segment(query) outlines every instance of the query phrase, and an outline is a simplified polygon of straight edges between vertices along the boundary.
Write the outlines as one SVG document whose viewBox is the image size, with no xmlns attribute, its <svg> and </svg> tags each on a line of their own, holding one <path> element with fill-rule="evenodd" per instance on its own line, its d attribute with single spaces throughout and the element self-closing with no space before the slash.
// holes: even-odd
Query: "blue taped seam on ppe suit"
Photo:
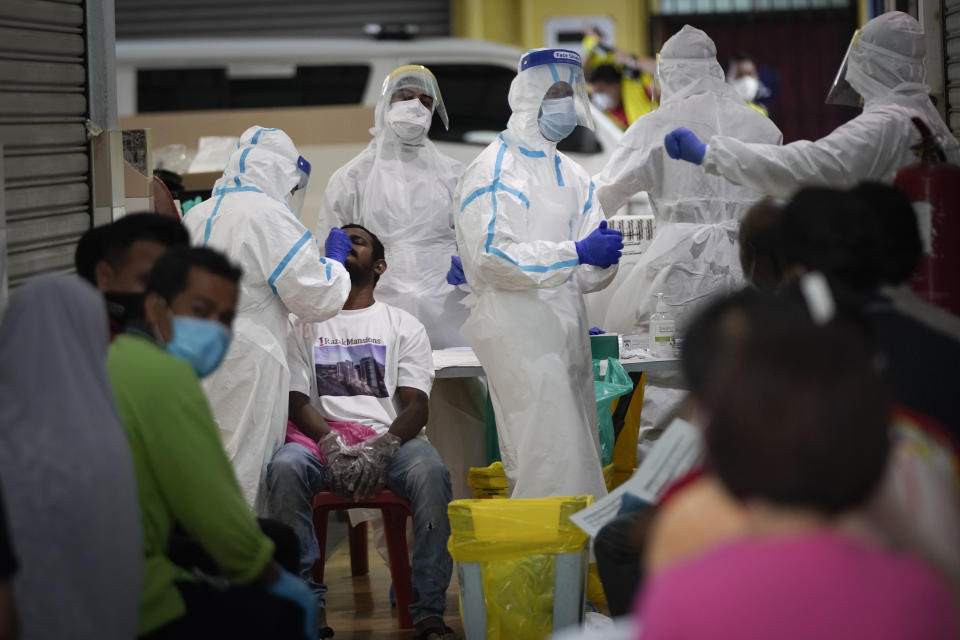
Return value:
<svg viewBox="0 0 960 640">
<path fill-rule="evenodd" d="M 287 416 L 289 377 L 285 348 L 288 317 L 291 312 L 306 321 L 322 321 L 338 313 L 350 291 L 350 281 L 343 265 L 322 259 L 316 242 L 285 203 L 291 191 L 300 183 L 299 154 L 287 135 L 278 129 L 250 128 L 244 133 L 221 178 L 216 182 L 212 198 L 192 208 L 182 219 L 193 239 L 222 252 L 243 268 L 237 315 L 233 328 L 235 337 L 221 366 L 202 381 L 227 451 L 246 499 L 255 506 L 264 465 L 283 441 Z"/>
<path fill-rule="evenodd" d="M 510 87 L 509 101 L 513 112 L 506 130 L 467 168 L 461 188 L 456 228 L 463 268 L 473 292 L 465 301 L 471 313 L 462 330 L 486 371 L 496 418 L 502 458 L 513 497 L 588 494 L 600 497 L 606 494 L 601 467 L 588 331 L 581 293 L 605 287 L 616 273 L 616 266 L 606 269 L 580 264 L 574 242 L 589 235 L 604 218 L 599 202 L 591 199 L 591 180 L 585 171 L 541 135 L 537 122 L 541 103 L 561 64 L 531 64 L 526 55 L 521 61 L 520 71 Z M 583 82 L 578 63 L 567 62 L 576 84 Z M 553 51 L 536 52 L 537 57 L 553 57 Z M 574 86 L 575 99 L 586 101 L 585 92 L 581 95 Z M 587 105 L 578 103 L 578 113 Z"/>
</svg>

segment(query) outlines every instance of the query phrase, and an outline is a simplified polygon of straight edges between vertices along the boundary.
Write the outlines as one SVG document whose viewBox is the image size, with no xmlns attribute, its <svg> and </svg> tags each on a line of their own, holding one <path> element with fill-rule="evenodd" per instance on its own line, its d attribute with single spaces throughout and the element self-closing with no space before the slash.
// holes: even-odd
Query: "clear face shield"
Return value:
<svg viewBox="0 0 960 640">
<path fill-rule="evenodd" d="M 429 69 L 421 65 L 405 65 L 392 71 L 384 81 L 381 91 L 381 99 L 388 99 L 390 104 L 412 100 L 419 100 L 421 104 L 439 117 L 445 129 L 449 131 L 449 120 L 447 112 L 436 78 Z"/>
<path fill-rule="evenodd" d="M 290 197 L 288 204 L 298 218 L 300 217 L 302 212 L 311 170 L 311 165 L 306 159 L 300 156 L 297 162 L 298 183 L 294 188 Z"/>
<path fill-rule="evenodd" d="M 663 87 L 661 61 L 661 54 L 658 52 L 655 57 L 656 65 L 654 76 L 654 80 L 651 103 L 651 111 L 656 110 L 660 105 Z"/>
<path fill-rule="evenodd" d="M 590 101 L 579 55 L 575 52 L 563 49 L 545 49 L 527 52 L 520 60 L 520 73 L 536 68 L 540 74 L 548 74 L 552 81 L 541 99 L 539 118 L 542 133 L 549 139 L 558 141 L 570 133 L 578 125 L 594 131 L 595 126 L 590 107 Z M 556 138 L 566 130 L 566 135 Z"/>
<path fill-rule="evenodd" d="M 851 52 L 854 46 L 859 40 L 862 32 L 858 29 L 855 32 L 844 56 L 842 62 L 825 100 L 825 104 L 831 104 L 858 107 L 862 106 L 863 99 L 860 95 L 849 83 L 846 78 Z"/>
</svg>

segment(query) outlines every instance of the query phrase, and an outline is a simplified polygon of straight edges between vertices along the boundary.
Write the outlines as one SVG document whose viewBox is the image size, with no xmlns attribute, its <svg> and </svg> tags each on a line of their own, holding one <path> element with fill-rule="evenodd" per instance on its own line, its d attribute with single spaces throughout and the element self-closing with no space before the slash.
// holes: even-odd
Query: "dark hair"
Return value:
<svg viewBox="0 0 960 640">
<path fill-rule="evenodd" d="M 589 83 L 602 82 L 617 84 L 622 81 L 622 72 L 615 66 L 608 64 L 603 64 L 592 68 L 588 74 L 587 80 Z"/>
<path fill-rule="evenodd" d="M 189 234 L 179 220 L 153 213 L 137 213 L 125 216 L 109 225 L 103 239 L 102 252 L 93 263 L 102 258 L 115 268 L 123 266 L 127 258 L 127 251 L 135 241 L 150 241 L 158 243 L 166 247 L 185 246 L 189 244 Z"/>
<path fill-rule="evenodd" d="M 708 386 L 718 373 L 718 368 L 728 356 L 727 352 L 735 349 L 752 330 L 752 326 L 758 319 L 760 312 L 770 295 L 753 289 L 745 289 L 721 298 L 705 306 L 694 318 L 687 329 L 681 356 L 682 369 L 693 396 L 698 399 L 706 395 Z"/>
<path fill-rule="evenodd" d="M 77 273 L 83 279 L 96 286 L 96 265 L 103 257 L 107 239 L 110 229 L 110 225 L 104 225 L 89 229 L 80 238 L 75 251 L 74 262 Z"/>
<path fill-rule="evenodd" d="M 361 230 L 370 236 L 372 244 L 372 256 L 374 260 L 381 260 L 385 258 L 385 251 L 384 246 L 378 237 L 368 229 L 361 225 L 357 224 L 346 224 L 341 227 L 341 229 L 345 230 L 353 228 Z"/>
<path fill-rule="evenodd" d="M 743 61 L 754 61 L 753 57 L 747 52 L 743 50 L 736 50 L 732 52 L 729 59 L 731 64 Z"/>
<path fill-rule="evenodd" d="M 886 392 L 874 367 L 872 346 L 855 324 L 839 319 L 817 327 L 799 305 L 769 297 L 755 309 L 750 331 L 741 336 L 735 349 L 725 351 L 724 371 L 715 373 L 718 380 L 710 385 L 704 406 L 710 418 L 706 431 L 709 464 L 732 494 L 741 500 L 760 499 L 783 506 L 811 508 L 828 515 L 835 515 L 866 502 L 883 475 L 888 449 Z"/>
<path fill-rule="evenodd" d="M 772 291 L 782 278 L 785 270 L 783 263 L 783 238 L 781 229 L 782 207 L 768 197 L 755 204 L 750 208 L 741 222 L 739 230 L 740 261 L 744 274 L 753 285 L 760 289 Z"/>
<path fill-rule="evenodd" d="M 874 257 L 878 259 L 875 268 L 881 282 L 895 285 L 908 281 L 919 264 L 922 254 L 923 248 L 918 225 L 911 201 L 905 193 L 896 187 L 875 182 L 863 182 L 851 190 L 852 194 L 864 201 L 873 213 L 878 235 L 878 249 Z"/>
<path fill-rule="evenodd" d="M 231 262 L 222 253 L 206 247 L 176 247 L 170 249 L 157 260 L 149 276 L 146 292 L 156 292 L 169 303 L 186 288 L 190 270 L 197 268 L 224 278 L 236 284 L 242 277 L 242 269 Z"/>
<path fill-rule="evenodd" d="M 850 192 L 825 188 L 807 188 L 798 192 L 783 209 L 782 216 L 783 251 L 786 267 L 799 265 L 809 270 L 821 272 L 844 287 L 857 291 L 866 292 L 874 290 L 881 281 L 876 266 L 881 260 L 878 225 L 875 212 L 862 200 Z"/>
</svg>

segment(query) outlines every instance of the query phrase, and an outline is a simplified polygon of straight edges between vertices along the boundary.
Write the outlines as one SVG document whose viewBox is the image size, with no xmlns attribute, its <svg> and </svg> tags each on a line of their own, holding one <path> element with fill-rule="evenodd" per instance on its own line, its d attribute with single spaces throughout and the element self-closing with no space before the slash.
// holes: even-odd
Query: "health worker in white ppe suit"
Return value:
<svg viewBox="0 0 960 640">
<path fill-rule="evenodd" d="M 739 287 L 743 280 L 736 242 L 740 217 L 763 195 L 748 188 L 737 186 L 719 177 L 706 175 L 698 167 L 674 163 L 666 154 L 662 139 L 680 123 L 688 123 L 704 140 L 723 134 L 746 142 L 779 145 L 783 135 L 771 121 L 752 108 L 724 78 L 713 41 L 705 32 L 687 25 L 666 41 L 658 57 L 657 80 L 661 90 L 661 107 L 637 120 L 625 133 L 608 162 L 595 178 L 596 194 L 605 212 L 616 212 L 635 192 L 647 191 L 657 222 L 657 234 L 630 273 L 617 276 L 620 282 L 602 325 L 605 330 L 626 333 L 646 330 L 656 294 L 662 292 L 675 317 L 685 315 L 705 296 Z"/>
<path fill-rule="evenodd" d="M 872 19 L 855 35 L 827 99 L 830 103 L 857 104 L 862 100 L 863 112 L 818 141 L 799 141 L 780 147 L 746 142 L 728 136 L 714 136 L 704 143 L 695 131 L 682 127 L 668 134 L 665 143 L 670 156 L 702 165 L 705 171 L 772 196 L 786 198 L 803 186 L 826 186 L 849 189 L 864 180 L 891 182 L 897 170 L 918 160 L 910 149 L 920 142 L 920 134 L 910 118 L 920 117 L 931 130 L 951 163 L 960 162 L 960 146 L 940 117 L 928 95 L 928 89 L 923 83 L 926 46 L 922 28 L 915 18 L 895 10 Z"/>
<path fill-rule="evenodd" d="M 637 120 L 627 130 L 605 166 L 595 178 L 596 194 L 605 212 L 616 212 L 635 192 L 647 191 L 658 229 L 651 244 L 629 271 L 618 275 L 602 327 L 609 332 L 647 335 L 650 314 L 656 309 L 656 294 L 663 293 L 666 305 L 680 326 L 709 296 L 731 291 L 743 285 L 737 239 L 740 218 L 763 194 L 704 173 L 699 167 L 673 162 L 664 151 L 663 136 L 684 122 L 705 140 L 722 134 L 748 142 L 777 145 L 783 140 L 780 130 L 766 117 L 751 107 L 725 79 L 712 39 L 702 31 L 687 25 L 667 40 L 659 53 L 656 79 L 661 91 L 661 107 Z M 648 374 L 643 424 L 655 425 L 679 398 L 682 382 L 678 376 Z"/>
<path fill-rule="evenodd" d="M 218 249 L 243 268 L 238 313 L 233 326 L 234 337 L 222 365 L 202 382 L 246 500 L 255 506 L 264 465 L 283 442 L 287 415 L 289 380 L 285 347 L 289 313 L 308 321 L 320 322 L 340 312 L 350 290 L 350 279 L 342 263 L 351 248 L 349 238 L 339 228 L 327 238 L 325 258 L 311 232 L 303 226 L 294 207 L 302 204 L 310 166 L 299 154 L 289 137 L 281 130 L 252 127 L 241 136 L 237 149 L 231 156 L 221 178 L 215 183 L 211 198 L 189 210 L 183 221 L 195 243 Z"/>
<path fill-rule="evenodd" d="M 590 177 L 582 167 L 556 149 L 557 142 L 569 135 L 577 125 L 593 128 L 579 54 L 561 49 L 543 49 L 524 53 L 507 97 L 512 110 L 507 129 L 467 168 L 461 190 L 456 228 L 463 269 L 473 292 L 465 301 L 472 311 L 462 330 L 486 371 L 496 418 L 502 460 L 513 497 L 537 497 L 578 494 L 606 495 L 601 466 L 588 329 L 582 294 L 605 287 L 615 275 L 622 247 L 620 233 L 608 229 Z"/>
<path fill-rule="evenodd" d="M 377 284 L 377 299 L 410 312 L 423 324 L 433 349 L 467 346 L 460 330 L 469 312 L 461 303 L 467 293 L 447 281 L 446 275 L 453 255 L 457 254 L 454 224 L 455 201 L 464 165 L 440 152 L 427 135 L 435 116 L 449 130 L 448 116 L 437 80 L 430 70 L 418 64 L 397 67 L 384 81 L 375 112 L 374 140 L 357 156 L 335 172 L 328 182 L 318 218 L 317 234 L 347 224 L 360 224 L 375 233 L 385 244 L 389 267 Z M 485 466 L 484 385 L 476 378 L 437 379 L 431 393 L 427 434 L 449 466 Z M 454 474 L 453 483 L 456 497 L 469 495 L 464 477 Z"/>
<path fill-rule="evenodd" d="M 468 313 L 460 303 L 465 294 L 445 281 L 452 254 L 457 254 L 454 226 L 454 202 L 463 168 L 461 163 L 440 153 L 427 136 L 434 115 L 438 116 L 445 128 L 449 128 L 448 117 L 436 79 L 427 68 L 419 65 L 407 65 L 396 69 L 385 79 L 375 111 L 374 137 L 365 150 L 333 174 L 326 188 L 317 224 L 317 235 L 347 224 L 359 224 L 369 229 L 381 239 L 387 251 L 386 260 L 390 266 L 377 285 L 378 300 L 408 311 L 424 324 L 432 347 L 438 349 L 466 345 L 459 330 Z"/>
</svg>

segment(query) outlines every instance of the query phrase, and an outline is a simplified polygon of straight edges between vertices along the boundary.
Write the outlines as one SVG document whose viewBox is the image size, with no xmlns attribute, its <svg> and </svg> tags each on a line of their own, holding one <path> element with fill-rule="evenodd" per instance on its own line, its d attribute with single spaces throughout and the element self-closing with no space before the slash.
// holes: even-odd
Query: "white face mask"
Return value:
<svg viewBox="0 0 960 640">
<path fill-rule="evenodd" d="M 607 94 L 598 91 L 593 93 L 591 96 L 591 100 L 595 106 L 604 111 L 607 111 L 615 107 L 614 100 L 612 97 Z"/>
<path fill-rule="evenodd" d="M 747 101 L 752 102 L 756 97 L 759 90 L 760 84 L 759 80 L 752 76 L 745 75 L 735 79 L 732 84 L 739 95 Z"/>
<path fill-rule="evenodd" d="M 406 141 L 415 141 L 423 136 L 429 128 L 433 115 L 432 111 L 423 105 L 418 98 L 391 103 L 387 116 L 387 122 L 400 139 Z"/>
</svg>

